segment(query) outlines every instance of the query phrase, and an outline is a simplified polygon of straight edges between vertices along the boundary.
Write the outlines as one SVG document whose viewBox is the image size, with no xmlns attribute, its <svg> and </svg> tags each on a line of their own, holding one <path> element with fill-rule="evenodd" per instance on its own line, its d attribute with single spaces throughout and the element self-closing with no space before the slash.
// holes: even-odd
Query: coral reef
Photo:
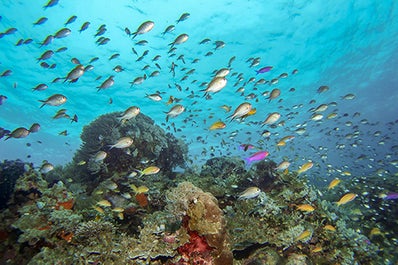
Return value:
<svg viewBox="0 0 398 265">
<path fill-rule="evenodd" d="M 166 132 L 155 124 L 153 120 L 141 113 L 134 118 L 127 121 L 120 121 L 119 117 L 119 113 L 109 113 L 101 116 L 88 125 L 84 127 L 81 136 L 83 143 L 80 150 L 76 152 L 72 164 L 67 167 L 68 174 L 76 181 L 89 181 L 93 179 L 98 180 L 107 177 L 115 172 L 128 174 L 137 169 L 141 170 L 150 165 L 155 165 L 161 169 L 164 176 L 173 177 L 172 169 L 178 166 L 185 167 L 185 161 L 188 149 L 186 144 L 176 138 L 171 134 Z M 112 148 L 113 143 L 114 144 L 122 137 L 131 137 L 133 140 L 133 144 L 125 148 Z M 94 156 L 100 151 L 104 151 L 107 155 L 103 160 L 99 161 Z M 95 178 L 90 177 L 95 173 Z"/>
<path fill-rule="evenodd" d="M 1 175 L 0 184 L 0 210 L 6 208 L 7 204 L 12 194 L 17 180 L 19 176 L 21 176 L 25 171 L 24 164 L 21 160 L 11 161 L 6 160 L 0 163 L 0 177 Z"/>
<path fill-rule="evenodd" d="M 189 169 L 183 172 L 173 173 L 172 168 L 184 165 L 186 149 L 173 137 L 159 130 L 150 119 L 141 114 L 121 124 L 114 113 L 101 117 L 85 128 L 82 137 L 84 144 L 76 154 L 73 162 L 64 169 L 58 168 L 45 175 L 34 169 L 31 165 L 18 162 L 8 168 L 13 184 L 5 187 L 9 201 L 6 208 L 0 212 L 0 263 L 39 264 L 245 264 L 378 264 L 398 261 L 391 254 L 396 247 L 395 234 L 387 234 L 382 231 L 396 224 L 384 215 L 376 214 L 381 205 L 390 214 L 396 213 L 398 206 L 380 196 L 369 193 L 356 184 L 370 179 L 359 179 L 324 192 L 312 186 L 307 179 L 294 173 L 275 171 L 275 163 L 271 161 L 261 161 L 247 168 L 240 158 L 215 157 L 206 162 L 199 173 Z M 339 206 L 334 203 L 348 190 L 362 195 L 348 204 Z M 125 148 L 109 148 L 116 140 L 126 135 L 134 139 L 133 145 Z M 253 186 L 258 193 L 253 196 L 241 197 L 240 193 Z M 391 192 L 395 186 L 387 184 L 380 192 Z M 99 154 L 97 163 L 92 157 Z M 105 157 L 99 150 L 108 152 Z M 145 129 L 152 134 L 147 137 Z"/>
<path fill-rule="evenodd" d="M 204 192 L 189 182 L 182 182 L 174 189 L 168 192 L 166 196 L 169 203 L 168 205 L 169 211 L 173 213 L 177 216 L 182 216 L 184 219 L 183 225 L 186 229 L 190 237 L 190 242 L 180 247 L 178 251 L 182 256 L 182 263 L 191 264 L 195 264 L 195 261 L 200 260 L 203 262 L 207 261 L 207 264 L 232 264 L 232 254 L 230 250 L 228 234 L 226 230 L 226 225 L 222 210 L 218 206 L 217 200 L 212 194 Z"/>
</svg>

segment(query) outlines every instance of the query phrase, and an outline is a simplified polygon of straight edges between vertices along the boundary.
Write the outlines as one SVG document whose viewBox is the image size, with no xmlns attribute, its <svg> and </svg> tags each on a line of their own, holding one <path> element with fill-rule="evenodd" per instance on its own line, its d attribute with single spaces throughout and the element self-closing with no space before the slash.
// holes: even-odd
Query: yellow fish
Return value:
<svg viewBox="0 0 398 265">
<path fill-rule="evenodd" d="M 137 187 L 133 184 L 130 185 L 130 186 L 132 189 L 136 194 L 145 193 L 149 191 L 149 188 L 145 186 L 141 186 Z"/>
<path fill-rule="evenodd" d="M 116 207 L 111 210 L 114 212 L 120 213 L 125 211 L 124 210 L 124 209 L 120 207 Z"/>
<path fill-rule="evenodd" d="M 312 236 L 312 232 L 309 230 L 305 230 L 305 231 L 300 234 L 300 235 L 295 238 L 295 241 L 299 241 L 305 239 L 306 239 Z"/>
<path fill-rule="evenodd" d="M 117 215 L 120 220 L 124 220 L 124 216 L 123 212 L 119 212 Z"/>
<path fill-rule="evenodd" d="M 102 200 L 98 202 L 97 201 L 97 205 L 104 207 L 110 207 L 111 205 L 111 203 L 107 200 Z"/>
<path fill-rule="evenodd" d="M 160 170 L 160 168 L 156 166 L 150 166 L 144 169 L 144 170 L 140 172 L 143 175 L 152 175 L 158 173 Z"/>
<path fill-rule="evenodd" d="M 209 130 L 214 130 L 223 129 L 227 126 L 226 125 L 224 122 L 220 121 L 216 121 L 216 122 L 212 124 L 209 128 Z"/>
<path fill-rule="evenodd" d="M 297 210 L 299 210 L 305 212 L 312 212 L 316 209 L 314 207 L 308 204 L 302 204 L 300 205 L 295 205 Z"/>
<path fill-rule="evenodd" d="M 94 205 L 93 208 L 98 212 L 102 214 L 104 213 L 104 210 L 100 207 Z"/>
<path fill-rule="evenodd" d="M 374 228 L 370 231 L 370 237 L 377 235 L 382 235 L 382 233 L 380 229 L 376 227 Z"/>
<path fill-rule="evenodd" d="M 81 166 L 86 164 L 86 161 L 83 160 L 79 162 L 78 163 L 77 165 Z"/>
<path fill-rule="evenodd" d="M 336 231 L 336 228 L 334 226 L 327 224 L 329 225 L 325 225 L 324 228 L 324 229 L 330 231 L 334 231 L 332 232 Z"/>
<path fill-rule="evenodd" d="M 355 199 L 357 195 L 358 194 L 351 193 L 347 193 L 349 194 L 346 194 L 342 197 L 340 199 L 337 203 L 336 201 L 337 206 L 339 206 L 347 203 Z"/>
<path fill-rule="evenodd" d="M 337 113 L 330 113 L 327 117 L 327 119 L 332 119 L 336 117 L 337 117 Z"/>
<path fill-rule="evenodd" d="M 318 246 L 311 250 L 312 253 L 317 253 L 322 251 L 324 249 L 320 246 Z"/>
<path fill-rule="evenodd" d="M 328 187 L 329 190 L 334 188 L 336 186 L 341 182 L 341 180 L 336 178 L 337 179 L 333 179 L 330 183 Z"/>
<path fill-rule="evenodd" d="M 286 146 L 286 142 L 281 140 L 279 142 L 278 141 L 276 145 L 279 147 L 282 146 Z"/>
<path fill-rule="evenodd" d="M 313 163 L 312 162 L 308 162 L 304 164 L 303 164 L 297 172 L 299 174 L 303 173 L 307 171 L 313 167 Z"/>
</svg>

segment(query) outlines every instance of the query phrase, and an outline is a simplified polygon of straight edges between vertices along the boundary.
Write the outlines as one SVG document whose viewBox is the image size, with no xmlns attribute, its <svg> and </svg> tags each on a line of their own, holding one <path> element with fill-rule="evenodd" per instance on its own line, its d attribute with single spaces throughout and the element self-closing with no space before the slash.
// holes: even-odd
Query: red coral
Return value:
<svg viewBox="0 0 398 265">
<path fill-rule="evenodd" d="M 182 256 L 185 261 L 189 261 L 189 264 L 212 264 L 212 259 L 211 252 L 213 248 L 209 246 L 204 236 L 200 236 L 197 231 L 188 231 L 188 235 L 190 236 L 189 242 L 185 243 L 185 244 L 177 248 L 178 253 Z M 181 259 L 180 262 L 184 262 Z M 183 264 L 185 263 L 180 263 Z"/>
<path fill-rule="evenodd" d="M 149 204 L 148 199 L 146 194 L 142 193 L 139 193 L 135 195 L 135 197 L 138 203 L 141 207 L 145 207 Z"/>
<path fill-rule="evenodd" d="M 58 210 L 62 207 L 67 210 L 71 210 L 73 208 L 74 204 L 74 200 L 72 199 L 69 200 L 64 202 L 57 202 L 55 206 L 55 209 Z"/>
</svg>

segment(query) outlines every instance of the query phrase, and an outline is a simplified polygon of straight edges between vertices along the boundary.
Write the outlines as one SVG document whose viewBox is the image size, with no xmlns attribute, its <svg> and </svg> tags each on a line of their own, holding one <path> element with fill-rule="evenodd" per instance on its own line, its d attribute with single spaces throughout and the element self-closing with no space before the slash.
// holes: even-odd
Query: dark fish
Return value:
<svg viewBox="0 0 398 265">
<path fill-rule="evenodd" d="M 20 127 L 16 129 L 7 135 L 7 138 L 4 139 L 7 140 L 10 138 L 24 138 L 29 135 L 30 131 L 27 129 L 23 127 Z"/>
<path fill-rule="evenodd" d="M 44 40 L 41 44 L 40 42 L 40 47 L 45 46 L 49 44 L 54 40 L 54 36 L 50 35 L 48 35 Z"/>
<path fill-rule="evenodd" d="M 214 44 L 216 45 L 215 50 L 223 48 L 225 46 L 225 42 L 221 41 L 215 41 Z"/>
<path fill-rule="evenodd" d="M 189 13 L 183 13 L 180 17 L 180 18 L 175 22 L 178 23 L 187 19 L 191 16 L 190 15 Z"/>
<path fill-rule="evenodd" d="M 209 40 L 211 39 L 206 39 L 208 38 L 204 39 L 200 42 L 198 43 L 201 44 L 205 44 L 211 41 Z"/>
<path fill-rule="evenodd" d="M 40 84 L 33 88 L 34 91 L 42 91 L 47 89 L 49 87 L 45 84 L 44 83 Z"/>
<path fill-rule="evenodd" d="M 94 66 L 92 65 L 87 65 L 86 67 L 85 65 L 84 72 L 93 70 L 94 68 Z"/>
<path fill-rule="evenodd" d="M 66 51 L 68 48 L 66 47 L 62 47 L 60 48 L 54 52 L 58 52 L 57 53 Z"/>
<path fill-rule="evenodd" d="M 9 134 L 10 134 L 10 131 L 0 127 L 0 139 Z"/>
<path fill-rule="evenodd" d="M 12 73 L 12 71 L 10 70 L 5 70 L 0 76 L 1 77 L 6 77 L 11 75 Z"/>
<path fill-rule="evenodd" d="M 84 22 L 81 27 L 79 31 L 80 34 L 82 31 L 84 31 L 89 27 L 90 23 L 91 22 Z"/>
<path fill-rule="evenodd" d="M 92 63 L 98 60 L 100 58 L 97 57 L 92 58 L 89 62 L 90 63 Z"/>
<path fill-rule="evenodd" d="M 24 40 L 23 39 L 19 39 L 17 43 L 16 42 L 15 46 L 19 46 L 23 44 Z"/>
<path fill-rule="evenodd" d="M 41 25 L 45 23 L 48 19 L 49 18 L 43 17 L 39 18 L 35 23 L 34 21 L 33 25 Z"/>
<path fill-rule="evenodd" d="M 30 133 L 35 133 L 39 131 L 40 129 L 40 124 L 36 123 L 35 123 L 33 124 L 32 124 L 29 130 Z"/>
<path fill-rule="evenodd" d="M 80 59 L 74 58 L 72 58 L 71 61 L 73 63 L 79 65 L 81 64 L 79 60 Z"/>
<path fill-rule="evenodd" d="M 51 7 L 52 7 L 58 4 L 59 0 L 50 0 L 43 8 L 45 9 Z"/>
<path fill-rule="evenodd" d="M 70 17 L 64 25 L 67 26 L 69 24 L 74 23 L 72 22 L 76 21 L 77 17 L 78 16 L 74 15 Z"/>
<path fill-rule="evenodd" d="M 152 30 L 154 26 L 155 25 L 153 21 L 145 21 L 147 22 L 143 22 L 137 29 L 136 32 L 133 33 L 132 36 L 133 39 L 138 35 L 144 34 Z"/>
<path fill-rule="evenodd" d="M 52 50 L 48 50 L 44 52 L 37 60 L 38 61 L 42 60 L 46 60 L 50 58 L 54 55 L 54 52 Z"/>
<path fill-rule="evenodd" d="M 62 28 L 62 29 L 55 33 L 54 36 L 54 37 L 60 39 L 58 38 L 63 38 L 68 36 L 69 34 L 70 36 L 71 30 L 67 28 Z"/>
<path fill-rule="evenodd" d="M 17 33 L 17 29 L 15 28 L 11 28 L 7 29 L 4 33 L 6 35 L 10 35 L 15 33 L 16 31 Z"/>
<path fill-rule="evenodd" d="M 174 25 L 170 25 L 167 27 L 166 28 L 162 34 L 162 35 L 166 35 L 164 34 L 169 33 L 175 30 L 175 26 Z"/>
<path fill-rule="evenodd" d="M 75 114 L 71 120 L 71 123 L 76 122 L 78 122 L 78 116 Z"/>
<path fill-rule="evenodd" d="M 33 42 L 33 39 L 29 38 L 29 39 L 24 40 L 23 44 L 29 44 Z"/>
<path fill-rule="evenodd" d="M 50 67 L 50 65 L 49 64 L 45 62 L 41 62 L 40 65 L 41 67 L 46 68 L 46 69 Z"/>
<path fill-rule="evenodd" d="M 121 55 L 118 53 L 114 53 L 116 54 L 111 55 L 109 59 L 110 60 L 112 60 L 119 57 Z"/>
<path fill-rule="evenodd" d="M 124 30 L 126 34 L 130 37 L 131 36 L 131 32 L 129 28 L 127 27 L 126 26 Z"/>
<path fill-rule="evenodd" d="M 52 64 L 49 66 L 50 69 L 54 69 L 56 66 L 56 64 Z"/>
<path fill-rule="evenodd" d="M 0 95 L 0 105 L 2 105 L 5 101 L 7 98 L 8 97 L 4 95 Z"/>
</svg>

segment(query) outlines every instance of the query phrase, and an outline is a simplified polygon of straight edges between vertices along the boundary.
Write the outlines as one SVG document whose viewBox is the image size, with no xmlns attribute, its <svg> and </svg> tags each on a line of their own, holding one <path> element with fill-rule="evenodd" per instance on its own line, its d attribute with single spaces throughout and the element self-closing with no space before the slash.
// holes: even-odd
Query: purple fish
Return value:
<svg viewBox="0 0 398 265">
<path fill-rule="evenodd" d="M 269 152 L 265 151 L 260 151 L 247 158 L 245 158 L 245 160 L 248 166 L 250 166 L 252 162 L 260 161 L 266 158 L 269 154 Z"/>
<path fill-rule="evenodd" d="M 255 70 L 257 74 L 261 73 L 265 73 L 270 71 L 270 69 L 271 71 L 273 67 L 271 66 L 268 66 L 264 67 L 258 70 Z"/>
<path fill-rule="evenodd" d="M 396 192 L 390 192 L 383 198 L 386 200 L 394 200 L 398 199 L 398 193 Z"/>
</svg>

